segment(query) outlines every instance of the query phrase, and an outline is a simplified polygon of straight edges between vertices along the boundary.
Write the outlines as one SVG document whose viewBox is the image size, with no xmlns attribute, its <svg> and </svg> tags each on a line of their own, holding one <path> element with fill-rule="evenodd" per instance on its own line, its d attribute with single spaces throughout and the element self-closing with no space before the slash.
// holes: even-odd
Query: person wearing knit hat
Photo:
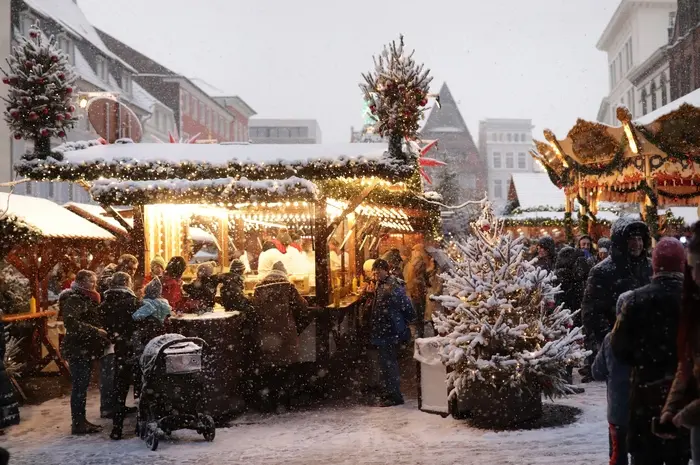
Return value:
<svg viewBox="0 0 700 465">
<path fill-rule="evenodd" d="M 144 284 L 148 284 L 155 278 L 162 279 L 166 266 L 166 262 L 160 255 L 156 255 L 150 262 L 150 273 L 146 276 L 144 280 Z"/>
<path fill-rule="evenodd" d="M 246 271 L 246 265 L 239 259 L 235 259 L 231 261 L 229 272 L 220 276 L 219 281 L 222 284 L 220 293 L 221 297 L 221 302 L 226 311 L 230 311 L 249 312 L 254 310 L 250 301 L 244 292 L 245 288 L 245 281 L 244 274 Z"/>
<path fill-rule="evenodd" d="M 242 275 L 245 273 L 246 268 L 244 263 L 239 259 L 235 259 L 231 261 L 230 266 L 230 272 L 235 274 Z"/>
<path fill-rule="evenodd" d="M 675 238 L 665 237 L 657 243 L 652 256 L 653 275 L 651 283 L 625 294 L 618 317 L 610 338 L 610 344 L 615 357 L 632 368 L 628 432 L 629 450 L 635 463 L 687 463 L 690 457 L 688 435 L 681 432 L 672 438 L 659 438 L 651 430 L 652 419 L 660 416 L 676 370 L 678 357 L 676 339 L 681 311 L 685 264 L 685 255 L 682 243 Z"/>
</svg>

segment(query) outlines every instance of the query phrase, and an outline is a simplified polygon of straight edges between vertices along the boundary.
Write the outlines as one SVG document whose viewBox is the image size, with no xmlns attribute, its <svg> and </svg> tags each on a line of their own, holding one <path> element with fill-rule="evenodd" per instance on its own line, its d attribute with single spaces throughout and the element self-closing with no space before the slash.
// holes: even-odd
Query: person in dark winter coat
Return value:
<svg viewBox="0 0 700 465">
<path fill-rule="evenodd" d="M 229 273 L 221 275 L 218 280 L 222 283 L 221 292 L 221 296 L 222 304 L 226 311 L 239 311 L 243 313 L 250 313 L 253 309 L 253 305 L 244 292 L 245 283 L 244 279 L 245 265 L 240 259 L 234 259 L 230 265 Z"/>
<path fill-rule="evenodd" d="M 557 282 L 561 288 L 561 293 L 556 296 L 557 305 L 564 304 L 566 308 L 572 311 L 580 310 L 585 288 L 585 283 L 591 268 L 590 264 L 586 258 L 583 251 L 569 246 L 565 246 L 559 251 L 554 271 L 557 278 Z M 574 326 L 581 326 L 581 317 L 580 312 L 574 317 Z"/>
<path fill-rule="evenodd" d="M 537 259 L 534 265 L 550 272 L 554 267 L 557 256 L 556 247 L 554 240 L 550 236 L 546 236 L 539 239 L 537 247 Z"/>
<path fill-rule="evenodd" d="M 583 235 L 578 238 L 577 243 L 577 248 L 583 252 L 586 259 L 591 261 L 593 265 L 596 262 L 593 249 L 593 241 L 591 237 L 587 235 Z"/>
<path fill-rule="evenodd" d="M 381 258 L 387 262 L 390 266 L 390 274 L 400 280 L 401 284 L 405 284 L 405 281 L 403 271 L 404 262 L 399 249 L 394 248 L 387 251 Z"/>
<path fill-rule="evenodd" d="M 100 406 L 101 418 L 110 418 L 113 414 L 114 407 L 113 402 L 114 396 L 113 382 L 115 370 L 114 365 L 114 354 L 110 353 L 100 358 Z M 138 261 L 135 256 L 128 254 L 123 254 L 119 258 L 116 264 L 113 263 L 106 266 L 98 278 L 98 291 L 104 301 L 106 291 L 110 288 L 110 281 L 113 275 L 118 272 L 126 273 L 133 278 L 138 268 Z"/>
<path fill-rule="evenodd" d="M 0 309 L 0 431 L 4 428 L 14 425 L 19 424 L 20 418 L 19 405 L 15 398 L 13 386 L 7 373 L 4 363 L 6 349 L 5 330 L 2 320 L 2 309 Z"/>
<path fill-rule="evenodd" d="M 69 290 L 63 291 L 59 297 L 59 311 L 63 318 L 66 331 L 61 347 L 62 356 L 68 361 L 72 381 L 71 406 L 72 434 L 87 434 L 99 432 L 100 427 L 87 421 L 85 412 L 87 392 L 91 375 L 92 361 L 99 358 L 103 355 L 105 348 L 109 346 L 108 334 L 103 327 L 103 322 L 98 307 L 101 301 L 100 294 L 96 291 L 97 278 L 94 272 L 87 270 L 81 270 L 76 275 L 76 279 Z"/>
<path fill-rule="evenodd" d="M 587 366 L 580 371 L 584 382 L 590 381 L 590 366 L 605 336 L 614 326 L 616 318 L 616 303 L 621 293 L 641 287 L 649 283 L 652 275 L 651 262 L 647 255 L 651 242 L 648 228 L 644 222 L 631 218 L 626 217 L 616 220 L 611 229 L 611 255 L 603 261 L 593 267 L 589 274 L 582 303 L 582 318 L 586 348 L 593 353 L 587 360 Z"/>
<path fill-rule="evenodd" d="M 612 333 L 607 334 L 591 368 L 591 375 L 595 381 L 605 381 L 607 386 L 607 410 L 610 465 L 627 465 L 629 461 L 627 442 L 629 415 L 629 403 L 631 367 L 623 363 L 615 357 L 611 347 L 611 339 Z M 629 292 L 622 294 L 618 300 L 617 313 L 619 313 Z"/>
<path fill-rule="evenodd" d="M 295 316 L 307 310 L 307 303 L 295 287 L 288 279 L 284 265 L 281 261 L 274 264 L 271 272 L 256 285 L 253 299 L 254 309 L 253 323 L 257 345 L 257 367 L 262 373 L 262 387 L 261 392 L 267 410 L 276 410 L 278 402 L 283 401 L 289 406 L 291 388 L 289 366 L 299 361 L 299 341 Z"/>
<path fill-rule="evenodd" d="M 384 393 L 379 406 L 385 407 L 403 404 L 403 398 L 400 388 L 400 374 L 399 370 L 397 348 L 400 343 L 410 340 L 410 333 L 409 324 L 415 317 L 415 312 L 403 286 L 395 277 L 390 275 L 390 264 L 381 258 L 374 262 L 372 267 L 376 284 L 375 297 L 370 319 L 370 343 L 378 348 L 380 375 L 384 385 Z"/>
<path fill-rule="evenodd" d="M 666 397 L 670 390 L 677 364 L 677 348 L 676 344 L 681 308 L 685 262 L 685 249 L 678 239 L 666 237 L 659 241 L 654 251 L 652 260 L 654 273 L 651 283 L 626 295 L 611 337 L 611 347 L 616 358 L 632 367 L 629 430 L 629 449 L 636 465 L 654 464 L 685 465 L 690 458 L 688 435 L 680 434 L 674 438 L 662 439 L 652 433 L 652 418 L 660 416 Z"/>
<path fill-rule="evenodd" d="M 115 366 L 114 376 L 113 429 L 110 437 L 116 440 L 121 439 L 124 416 L 129 413 L 135 412 L 135 409 L 126 409 L 125 402 L 133 377 L 133 351 L 132 340 L 135 327 L 135 323 L 132 316 L 140 308 L 140 302 L 131 288 L 132 284 L 131 278 L 127 273 L 117 272 L 112 277 L 110 281 L 110 287 L 104 294 L 104 299 L 99 308 L 104 318 L 105 327 L 114 346 Z"/>
<path fill-rule="evenodd" d="M 188 294 L 189 298 L 187 306 L 189 310 L 199 312 L 212 311 L 215 303 L 215 299 L 219 282 L 218 277 L 214 275 L 214 267 L 212 263 L 202 263 L 197 270 L 197 278 L 191 283 L 183 285 L 183 290 Z"/>
</svg>

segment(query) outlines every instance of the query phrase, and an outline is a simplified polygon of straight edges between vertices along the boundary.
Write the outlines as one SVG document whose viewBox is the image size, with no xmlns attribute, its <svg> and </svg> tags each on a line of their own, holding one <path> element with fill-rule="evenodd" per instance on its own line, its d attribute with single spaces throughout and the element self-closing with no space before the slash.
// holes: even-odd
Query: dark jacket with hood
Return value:
<svg viewBox="0 0 700 465">
<path fill-rule="evenodd" d="M 100 336 L 98 330 L 103 328 L 104 322 L 98 309 L 99 299 L 97 292 L 93 294 L 79 290 L 75 287 L 64 291 L 59 295 L 59 311 L 63 318 L 66 334 L 62 342 L 61 349 L 63 357 L 67 359 L 76 358 L 96 359 L 102 357 L 104 350 L 110 343 Z"/>
<path fill-rule="evenodd" d="M 556 246 L 554 241 L 550 236 L 546 236 L 539 239 L 538 246 L 543 248 L 548 251 L 548 256 L 544 258 L 538 256 L 535 262 L 535 266 L 537 266 L 548 271 L 552 271 L 554 267 L 557 257 Z"/>
<path fill-rule="evenodd" d="M 112 288 L 104 291 L 104 301 L 100 304 L 99 309 L 104 320 L 105 327 L 110 339 L 114 344 L 115 354 L 116 358 L 126 360 L 130 358 L 132 350 L 132 338 L 135 328 L 135 323 L 132 316 L 140 307 L 140 302 L 131 289 L 125 288 Z"/>
<path fill-rule="evenodd" d="M 10 381 L 9 377 L 5 370 L 4 359 L 6 347 L 4 325 L 0 319 L 0 429 L 14 425 L 19 423 L 20 417 L 19 406 L 14 395 L 14 388 Z M 3 314 L 0 308 L 0 316 Z"/>
<path fill-rule="evenodd" d="M 558 305 L 563 303 L 565 307 L 573 312 L 580 309 L 585 289 L 586 280 L 591 267 L 589 262 L 584 255 L 583 251 L 569 246 L 565 246 L 559 251 L 554 272 L 557 278 L 557 282 L 560 286 L 561 292 L 556 299 Z M 574 326 L 581 326 L 581 316 L 579 312 L 574 318 Z"/>
<path fill-rule="evenodd" d="M 589 274 L 582 304 L 582 317 L 586 342 L 589 349 L 596 351 L 602 342 L 605 336 L 614 326 L 616 318 L 616 305 L 618 297 L 624 292 L 642 287 L 650 282 L 652 274 L 651 261 L 648 257 L 648 253 L 651 243 L 649 231 L 645 223 L 637 219 L 624 217 L 617 220 L 611 228 L 611 247 L 610 256 L 592 268 Z M 643 241 L 643 250 L 639 257 L 632 257 L 628 252 L 627 242 L 632 233 L 641 234 Z"/>
<path fill-rule="evenodd" d="M 626 294 L 612 334 L 610 343 L 615 357 L 632 368 L 630 400 L 629 440 L 630 452 L 643 453 L 655 444 L 659 447 L 671 447 L 670 441 L 666 442 L 654 436 L 651 430 L 652 417 L 659 417 L 672 384 L 677 365 L 677 349 L 676 340 L 679 324 L 684 278 L 682 273 L 661 273 L 655 274 L 650 284 Z M 674 448 L 680 450 L 687 445 L 688 437 L 680 436 Z"/>
</svg>

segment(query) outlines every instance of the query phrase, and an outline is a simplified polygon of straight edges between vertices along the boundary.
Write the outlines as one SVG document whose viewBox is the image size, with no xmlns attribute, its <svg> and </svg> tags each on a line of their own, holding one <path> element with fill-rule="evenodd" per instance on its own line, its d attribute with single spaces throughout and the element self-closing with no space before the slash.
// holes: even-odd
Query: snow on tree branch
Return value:
<svg viewBox="0 0 700 465">
<path fill-rule="evenodd" d="M 523 258 L 524 246 L 520 238 L 514 239 L 509 233 L 505 234 L 489 203 L 484 201 L 480 218 L 471 224 L 473 234 L 465 241 L 457 243 L 452 255 L 454 262 L 452 270 L 442 275 L 444 294 L 432 297 L 441 303 L 444 310 L 433 317 L 439 335 L 432 339 L 440 346 L 439 353 L 442 362 L 451 369 L 448 380 L 452 396 L 488 385 L 499 389 L 508 388 L 541 392 L 550 397 L 559 396 L 569 392 L 569 387 L 564 380 L 567 366 L 583 359 L 587 354 L 580 346 L 583 336 L 580 328 L 572 328 L 574 312 L 554 304 L 554 298 L 559 291 L 554 274 L 535 266 Z"/>
</svg>

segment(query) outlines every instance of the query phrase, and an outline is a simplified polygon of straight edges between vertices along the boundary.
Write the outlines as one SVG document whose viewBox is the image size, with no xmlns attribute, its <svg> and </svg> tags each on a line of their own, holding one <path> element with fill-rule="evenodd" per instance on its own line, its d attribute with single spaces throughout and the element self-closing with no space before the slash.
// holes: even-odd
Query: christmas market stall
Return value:
<svg viewBox="0 0 700 465">
<path fill-rule="evenodd" d="M 700 108 L 686 104 L 679 104 L 664 115 L 656 115 L 654 120 L 644 119 L 632 121 L 629 111 L 621 106 L 616 113 L 622 126 L 612 127 L 579 119 L 563 140 L 558 139 L 549 129 L 544 132 L 546 142 L 536 141 L 536 150 L 530 153 L 546 170 L 552 183 L 564 191 L 566 197 L 564 223 L 569 235 L 573 234 L 573 212 L 578 202 L 580 231 L 590 232 L 598 220 L 601 202 L 633 203 L 638 205 L 642 217 L 647 222 L 654 237 L 669 233 L 668 225 L 674 224 L 673 216 L 659 215 L 660 208 L 664 212 L 670 207 L 698 204 L 700 175 L 700 138 L 696 129 L 700 119 Z M 680 228 L 684 220 L 676 218 L 675 223 Z"/>
<path fill-rule="evenodd" d="M 56 311 L 50 310 L 49 293 L 49 276 L 57 265 L 69 269 L 94 269 L 109 262 L 114 256 L 115 237 L 108 231 L 86 220 L 49 200 L 12 194 L 0 193 L 0 204 L 2 208 L 0 227 L 3 233 L 2 255 L 6 263 L 12 266 L 28 280 L 31 296 L 29 307 L 25 313 L 7 314 L 2 318 L 5 323 L 24 322 L 33 326 L 34 331 L 31 343 L 30 357 L 27 365 L 31 370 L 40 371 L 53 360 L 63 373 L 68 374 L 55 345 L 49 337 L 48 322 L 56 317 Z M 42 356 L 42 346 L 46 353 L 46 357 Z"/>
</svg>

